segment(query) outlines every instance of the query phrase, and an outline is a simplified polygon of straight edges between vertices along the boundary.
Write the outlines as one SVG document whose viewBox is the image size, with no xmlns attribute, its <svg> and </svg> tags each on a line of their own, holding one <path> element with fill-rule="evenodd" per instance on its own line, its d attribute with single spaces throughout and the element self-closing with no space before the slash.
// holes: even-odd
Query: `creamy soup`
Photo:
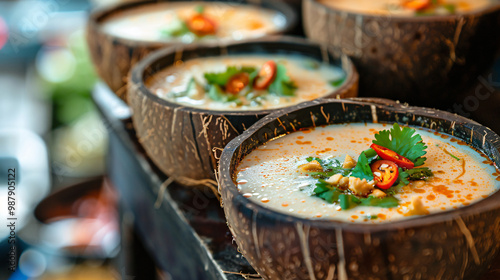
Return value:
<svg viewBox="0 0 500 280">
<path fill-rule="evenodd" d="M 342 69 L 328 64 L 318 62 L 309 58 L 300 56 L 260 55 L 246 55 L 242 56 L 212 57 L 189 60 L 181 64 L 167 68 L 146 81 L 146 86 L 153 92 L 161 98 L 187 106 L 213 110 L 260 110 L 284 107 L 318 98 L 331 93 L 343 83 L 345 75 Z M 219 94 L 222 98 L 215 97 L 210 93 L 211 89 L 205 73 L 226 73 L 230 67 L 245 67 L 251 75 L 253 71 L 257 72 L 269 61 L 275 62 L 279 69 L 284 69 L 292 87 L 289 91 L 282 93 L 274 93 L 271 88 L 259 90 L 249 84 L 237 94 L 228 94 L 224 92 Z M 278 77 L 282 74 L 277 74 L 274 82 Z M 220 91 L 224 91 L 222 86 Z"/>
<path fill-rule="evenodd" d="M 197 40 L 240 40 L 246 38 L 259 37 L 266 34 L 278 32 L 285 27 L 286 19 L 282 14 L 268 9 L 247 5 L 198 2 L 171 2 L 145 5 L 118 13 L 109 17 L 103 22 L 102 27 L 106 33 L 123 38 L 146 41 L 180 41 L 187 43 Z M 215 33 L 205 36 L 197 36 L 187 28 L 189 21 L 200 12 L 200 7 L 202 8 L 204 17 L 208 18 L 216 27 Z"/>
<path fill-rule="evenodd" d="M 384 0 L 380 1 L 376 0 L 319 0 L 319 2 L 335 9 L 344 10 L 357 13 L 388 14 L 401 15 L 406 15 L 410 16 L 415 15 L 444 15 L 458 13 L 463 13 L 483 8 L 487 6 L 491 3 L 491 0 L 441 0 L 435 1 L 427 0 Z"/>
<path fill-rule="evenodd" d="M 390 129 L 391 125 L 373 124 L 350 124 L 319 127 L 313 130 L 298 131 L 273 140 L 253 151 L 243 159 L 238 168 L 235 180 L 238 188 L 244 196 L 257 203 L 277 211 L 295 216 L 312 219 L 328 219 L 351 222 L 379 223 L 393 221 L 455 209 L 474 203 L 496 192 L 500 188 L 499 173 L 488 158 L 455 138 L 449 136 L 417 129 L 427 147 L 427 159 L 422 167 L 430 168 L 434 175 L 424 179 L 411 181 L 406 185 L 394 186 L 383 191 L 398 201 L 398 205 L 391 207 L 358 206 L 345 210 L 337 203 L 330 203 L 314 194 L 318 179 L 312 177 L 312 173 L 304 172 L 300 167 L 310 163 L 307 158 L 314 157 L 324 160 L 338 159 L 342 163 L 346 155 L 359 160 L 360 153 L 369 148 L 376 132 Z M 372 193 L 382 191 L 376 187 Z"/>
</svg>

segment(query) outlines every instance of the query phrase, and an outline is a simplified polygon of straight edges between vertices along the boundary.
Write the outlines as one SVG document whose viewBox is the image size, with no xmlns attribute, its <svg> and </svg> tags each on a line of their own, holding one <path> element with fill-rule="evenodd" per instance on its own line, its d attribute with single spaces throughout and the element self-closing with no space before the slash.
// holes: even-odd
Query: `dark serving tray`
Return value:
<svg viewBox="0 0 500 280">
<path fill-rule="evenodd" d="M 108 177 L 118 190 L 121 202 L 134 216 L 134 230 L 144 246 L 144 250 L 154 262 L 154 267 L 166 273 L 174 280 L 205 279 L 261 279 L 238 250 L 228 229 L 222 208 L 211 191 L 183 187 L 175 184 L 169 185 L 165 191 L 161 191 L 161 186 L 168 178 L 151 162 L 138 142 L 131 121 L 129 108 L 104 85 L 99 83 L 93 93 L 93 98 L 99 109 L 109 132 L 109 148 L 107 162 Z M 490 269 L 480 280 L 500 280 L 500 255 L 494 261 Z M 144 279 L 139 274 L 133 279 Z M 144 271 L 144 276 L 152 273 Z"/>
</svg>

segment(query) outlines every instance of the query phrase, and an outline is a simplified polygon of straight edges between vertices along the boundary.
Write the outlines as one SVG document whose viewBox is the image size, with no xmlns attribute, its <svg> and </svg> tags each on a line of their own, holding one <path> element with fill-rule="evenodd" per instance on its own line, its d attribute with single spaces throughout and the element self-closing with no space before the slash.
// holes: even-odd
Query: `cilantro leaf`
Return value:
<svg viewBox="0 0 500 280">
<path fill-rule="evenodd" d="M 317 196 L 318 195 L 328 191 L 332 189 L 328 183 L 320 182 L 315 184 L 316 188 L 315 187 L 314 192 Z"/>
<path fill-rule="evenodd" d="M 228 66 L 225 72 L 213 73 L 205 73 L 204 76 L 207 81 L 208 84 L 214 85 L 225 86 L 230 78 L 236 74 L 243 73 L 247 73 L 251 74 L 257 70 L 253 67 L 249 67 L 243 66 L 245 67 Z"/>
<path fill-rule="evenodd" d="M 433 176 L 433 175 L 432 171 L 428 168 L 427 167 L 423 167 L 421 168 L 415 168 L 407 170 L 406 172 L 408 175 L 408 179 L 411 180 L 425 180 Z"/>
<path fill-rule="evenodd" d="M 193 77 L 192 77 L 187 84 L 185 90 L 179 91 L 174 91 L 170 92 L 170 95 L 176 98 L 181 97 L 188 96 L 193 99 L 198 99 L 196 100 L 202 99 L 205 95 L 205 90 L 203 86 Z"/>
<path fill-rule="evenodd" d="M 191 33 L 187 25 L 183 20 L 179 19 L 174 19 L 176 20 L 171 21 L 171 23 L 160 31 L 162 37 L 170 38 L 171 37 L 179 37 L 189 33 Z"/>
<path fill-rule="evenodd" d="M 399 204 L 399 200 L 392 196 L 388 196 L 383 198 L 378 198 L 371 196 L 364 198 L 360 198 L 354 195 L 341 190 L 337 188 L 331 186 L 325 182 L 319 179 L 319 182 L 315 184 L 316 188 L 314 190 L 315 196 L 316 196 L 330 203 L 338 203 L 342 210 L 347 210 L 353 208 L 357 206 L 368 206 L 389 208 L 393 207 L 397 207 Z"/>
<path fill-rule="evenodd" d="M 336 189 L 335 189 L 324 192 L 317 196 L 319 197 L 330 203 L 333 203 L 339 200 L 339 196 L 342 195 L 340 191 Z"/>
<path fill-rule="evenodd" d="M 378 158 L 378 154 L 371 148 L 370 148 L 366 150 L 361 153 L 364 153 L 366 157 L 369 164 L 370 164 Z"/>
<path fill-rule="evenodd" d="M 282 64 L 277 63 L 276 75 L 274 80 L 268 88 L 269 93 L 274 94 L 280 96 L 294 96 L 297 87 L 295 84 L 287 74 L 286 67 Z"/>
<path fill-rule="evenodd" d="M 339 203 L 342 210 L 347 210 L 356 206 L 361 203 L 361 200 L 355 196 L 353 195 L 352 195 L 343 194 L 339 195 Z"/>
<path fill-rule="evenodd" d="M 334 87 L 338 87 L 343 84 L 346 78 L 347 77 L 343 76 L 342 77 L 332 80 L 329 81 L 330 85 Z"/>
<path fill-rule="evenodd" d="M 366 179 L 369 183 L 369 181 L 373 180 L 374 177 L 365 154 L 365 153 L 362 152 L 358 158 L 358 161 L 351 173 L 350 176 L 356 177 L 360 179 Z"/>
<path fill-rule="evenodd" d="M 205 7 L 202 5 L 197 5 L 194 9 L 198 14 L 202 14 L 204 11 Z"/>
<path fill-rule="evenodd" d="M 409 177 L 409 174 L 403 170 L 403 169 L 399 167 L 398 169 L 398 173 L 399 172 L 396 186 L 404 186 L 409 184 L 409 182 L 407 178 Z"/>
<path fill-rule="evenodd" d="M 445 4 L 441 5 L 449 12 L 447 13 L 454 14 L 456 11 L 456 6 L 457 5 L 453 4 L 449 3 L 451 4 Z"/>
<path fill-rule="evenodd" d="M 208 92 L 208 97 L 213 100 L 223 102 L 236 102 L 237 104 L 241 104 L 241 100 L 239 100 L 238 96 L 226 94 L 219 85 L 213 84 L 214 85 L 210 85 Z"/>
<path fill-rule="evenodd" d="M 397 207 L 399 204 L 399 200 L 392 196 L 387 196 L 383 198 L 378 198 L 371 196 L 369 196 L 369 197 L 361 199 L 361 201 L 360 205 L 363 206 L 371 206 L 387 208 Z"/>
<path fill-rule="evenodd" d="M 374 143 L 389 149 L 407 158 L 413 162 L 416 166 L 420 166 L 425 162 L 426 158 L 421 156 L 426 154 L 425 150 L 427 147 L 423 141 L 420 135 L 416 133 L 415 129 L 413 129 L 406 127 L 401 128 L 396 122 L 393 127 L 390 131 L 386 130 L 379 131 L 375 136 L 376 140 L 371 141 Z"/>
</svg>

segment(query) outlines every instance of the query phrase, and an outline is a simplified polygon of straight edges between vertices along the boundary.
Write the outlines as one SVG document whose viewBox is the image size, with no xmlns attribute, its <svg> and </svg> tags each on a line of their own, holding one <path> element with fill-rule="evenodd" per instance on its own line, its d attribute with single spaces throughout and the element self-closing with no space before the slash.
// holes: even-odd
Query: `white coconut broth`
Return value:
<svg viewBox="0 0 500 280">
<path fill-rule="evenodd" d="M 138 7 L 117 13 L 107 18 L 102 25 L 104 32 L 118 37 L 135 40 L 148 41 L 179 41 L 185 43 L 202 40 L 239 40 L 264 36 L 264 35 L 278 32 L 284 29 L 286 24 L 286 19 L 283 14 L 272 10 L 250 5 L 202 2 L 168 2 L 166 3 L 159 3 L 142 5 Z M 213 36 L 198 37 L 193 34 L 188 34 L 178 37 L 173 37 L 165 36 L 165 32 L 179 24 L 179 21 L 185 21 L 189 19 L 197 13 L 196 8 L 201 5 L 204 10 L 203 14 L 214 21 L 217 25 L 217 33 Z"/>
<path fill-rule="evenodd" d="M 415 16 L 415 10 L 405 8 L 403 4 L 405 0 L 354 0 L 320 0 L 321 3 L 335 9 L 348 11 L 357 13 L 374 14 L 380 14 L 387 15 L 389 14 L 407 16 Z M 454 7 L 455 13 L 463 13 L 484 8 L 491 4 L 491 0 L 442 0 L 438 1 L 442 6 L 446 5 L 450 5 Z M 434 11 L 433 14 L 442 15 L 450 14 L 450 11 L 442 7 Z"/>
<path fill-rule="evenodd" d="M 312 219 L 323 219 L 357 223 L 381 223 L 400 220 L 455 209 L 469 205 L 487 197 L 500 189 L 500 174 L 488 158 L 455 138 L 445 135 L 416 129 L 428 147 L 424 166 L 430 168 L 435 175 L 428 180 L 410 181 L 410 184 L 403 187 L 396 188 L 394 197 L 399 200 L 399 207 L 385 208 L 369 206 L 359 206 L 343 211 L 338 204 L 332 204 L 314 195 L 314 184 L 318 181 L 302 171 L 298 168 L 306 163 L 306 158 L 311 156 L 323 159 L 336 158 L 342 163 L 346 154 L 357 160 L 360 153 L 369 148 L 377 131 L 391 128 L 391 125 L 373 124 L 332 125 L 324 127 L 318 127 L 313 130 L 298 131 L 273 140 L 259 147 L 244 158 L 238 167 L 235 181 L 241 193 L 254 202 L 268 208 L 294 216 Z M 412 204 L 415 199 L 422 203 L 424 213 L 413 213 Z M 455 159 L 451 154 L 461 159 Z"/>
<path fill-rule="evenodd" d="M 307 57 L 298 55 L 262 55 L 251 54 L 247 55 L 236 55 L 193 59 L 165 69 L 154 75 L 146 81 L 146 86 L 156 95 L 169 101 L 187 106 L 211 110 L 260 110 L 280 108 L 319 98 L 334 92 L 342 83 L 333 86 L 330 81 L 342 81 L 346 74 L 342 69 L 333 65 L 322 63 Z M 287 74 L 297 87 L 293 96 L 282 96 L 270 94 L 265 90 L 261 91 L 255 90 L 248 92 L 243 91 L 238 98 L 243 104 L 232 102 L 223 102 L 211 99 L 208 94 L 198 95 L 197 97 L 187 96 L 176 97 L 177 93 L 184 91 L 193 77 L 203 87 L 207 86 L 207 82 L 204 77 L 204 73 L 215 73 L 224 72 L 230 66 L 240 66 L 260 68 L 264 63 L 271 60 L 285 66 Z"/>
</svg>

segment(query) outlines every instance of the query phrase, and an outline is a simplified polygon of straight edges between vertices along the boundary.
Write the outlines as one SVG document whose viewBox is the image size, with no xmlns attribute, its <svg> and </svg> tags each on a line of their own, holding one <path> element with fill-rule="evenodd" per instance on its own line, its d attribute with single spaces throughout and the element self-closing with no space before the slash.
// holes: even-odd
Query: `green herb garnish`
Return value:
<svg viewBox="0 0 500 280">
<path fill-rule="evenodd" d="M 330 85 L 334 86 L 332 87 L 337 87 L 343 84 L 346 78 L 344 75 L 343 77 L 337 78 L 339 79 L 332 80 L 330 81 Z"/>
<path fill-rule="evenodd" d="M 408 174 L 408 179 L 411 180 L 427 180 L 428 178 L 433 176 L 433 175 L 432 171 L 428 168 L 427 167 L 424 167 L 420 168 L 415 168 L 404 171 Z"/>
<path fill-rule="evenodd" d="M 287 74 L 286 67 L 282 64 L 277 63 L 276 75 L 274 80 L 268 88 L 269 93 L 274 94 L 280 96 L 294 96 L 295 91 L 298 87 L 296 85 Z"/>
<path fill-rule="evenodd" d="M 245 67 L 228 66 L 225 72 L 213 73 L 205 73 L 204 76 L 207 81 L 208 84 L 214 85 L 218 85 L 222 87 L 226 85 L 229 79 L 233 76 L 240 73 L 246 73 L 251 74 L 257 70 L 253 67 L 249 67 L 243 66 Z"/>
<path fill-rule="evenodd" d="M 371 196 L 366 197 L 368 198 L 362 198 L 361 201 L 360 205 L 365 206 L 371 206 L 387 208 L 397 207 L 399 204 L 399 200 L 392 196 L 387 196 L 383 198 L 378 198 Z"/>
<path fill-rule="evenodd" d="M 368 182 L 373 180 L 373 174 L 369 165 L 366 155 L 362 152 L 358 158 L 358 161 L 351 173 L 350 176 L 356 177 L 360 179 L 366 179 Z"/>
<path fill-rule="evenodd" d="M 171 37 L 179 37 L 184 35 L 190 33 L 192 34 L 188 27 L 186 23 L 180 19 L 176 19 L 172 21 L 171 22 L 171 23 L 160 31 L 162 37 L 170 38 Z"/>
<path fill-rule="evenodd" d="M 398 169 L 399 175 L 398 173 L 398 178 L 395 185 L 398 187 L 404 186 L 409 184 L 408 178 L 409 176 L 409 174 L 405 172 L 402 168 L 399 167 Z"/>
<path fill-rule="evenodd" d="M 456 6 L 457 5 L 453 4 L 449 3 L 451 4 L 443 4 L 442 7 L 446 9 L 450 14 L 454 14 L 456 11 Z"/>
<path fill-rule="evenodd" d="M 413 162 L 416 166 L 420 166 L 425 162 L 426 158 L 422 156 L 426 154 L 425 148 L 427 148 L 420 135 L 416 133 L 415 129 L 413 129 L 406 127 L 401 128 L 396 122 L 390 130 L 385 130 L 379 131 L 375 136 L 376 140 L 371 141 L 374 143 L 389 149 L 407 158 Z"/>
<path fill-rule="evenodd" d="M 316 196 L 330 203 L 338 203 L 342 210 L 347 210 L 353 208 L 357 206 L 370 206 L 386 208 L 396 207 L 399 205 L 399 201 L 393 196 L 389 196 L 382 198 L 378 198 L 371 196 L 365 198 L 361 198 L 349 193 L 345 191 L 340 190 L 325 183 L 317 183 L 314 192 Z"/>
<path fill-rule="evenodd" d="M 331 159 L 323 160 L 319 158 L 315 157 L 309 157 L 305 159 L 309 162 L 316 160 L 322 166 L 323 170 L 324 171 L 319 171 L 307 172 L 314 178 L 321 179 L 325 179 L 330 177 L 336 174 L 341 174 L 342 176 L 346 176 L 350 173 L 351 169 L 346 169 L 342 168 L 342 164 L 337 160 L 335 159 Z"/>
<path fill-rule="evenodd" d="M 194 9 L 198 14 L 202 14 L 204 11 L 205 7 L 202 5 L 197 5 Z"/>
<path fill-rule="evenodd" d="M 461 159 L 456 156 L 452 154 L 444 148 L 441 149 L 445 152 L 445 153 L 449 155 L 458 161 L 461 161 L 459 160 Z"/>
<path fill-rule="evenodd" d="M 237 104 L 241 104 L 241 100 L 237 96 L 228 94 L 225 93 L 219 85 L 213 84 L 209 87 L 208 93 L 208 97 L 213 100 L 223 102 L 234 102 Z"/>
</svg>

